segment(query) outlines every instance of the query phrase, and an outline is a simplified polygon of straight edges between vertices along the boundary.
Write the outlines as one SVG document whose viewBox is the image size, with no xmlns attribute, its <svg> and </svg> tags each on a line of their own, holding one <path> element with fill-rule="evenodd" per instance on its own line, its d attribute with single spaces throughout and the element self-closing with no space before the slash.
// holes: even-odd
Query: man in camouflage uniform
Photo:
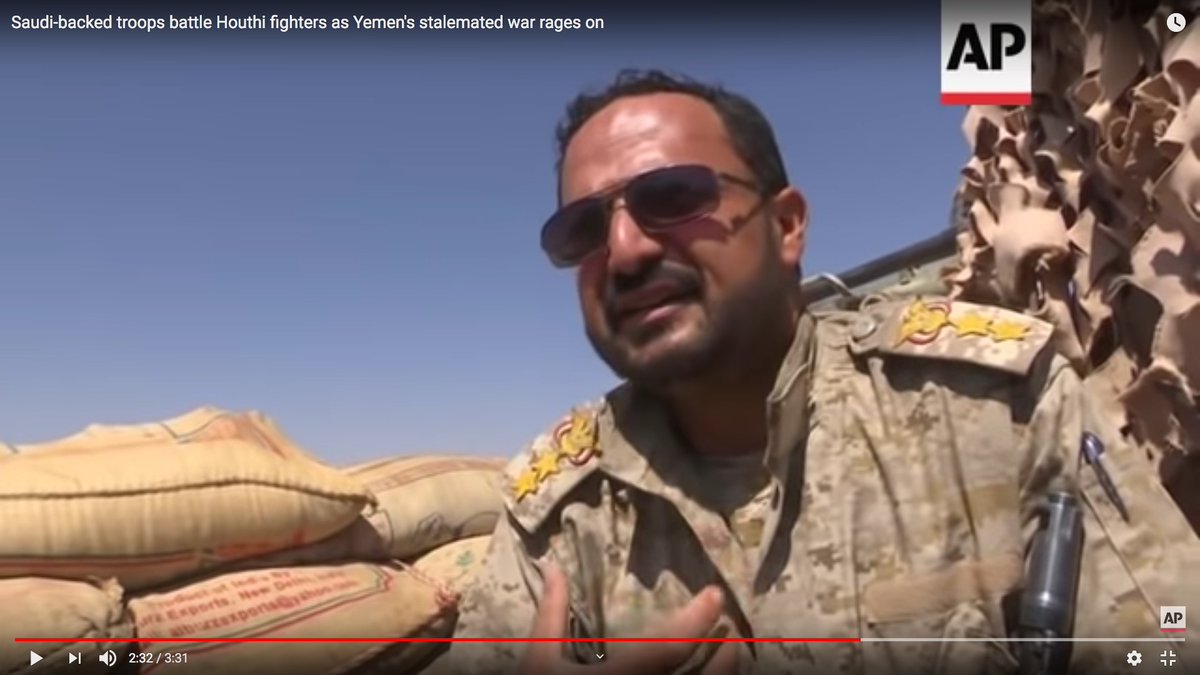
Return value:
<svg viewBox="0 0 1200 675">
<path fill-rule="evenodd" d="M 723 90 L 654 73 L 624 73 L 609 90 L 576 99 L 560 132 L 560 210 L 543 229 L 543 248 L 559 267 L 576 267 L 584 324 L 597 353 L 627 382 L 595 403 L 578 407 L 520 454 L 507 468 L 506 507 L 485 567 L 462 603 L 456 638 L 574 638 L 566 643 L 456 643 L 441 663 L 456 672 L 688 672 L 706 666 L 744 673 L 1001 673 L 1015 670 L 1015 644 L 995 641 L 1010 634 L 1037 505 L 1049 490 L 1080 493 L 1088 532 L 1075 635 L 1158 637 L 1158 605 L 1199 605 L 1200 542 L 1146 466 L 1096 412 L 1074 371 L 1048 347 L 1051 326 L 1019 313 L 936 298 L 872 301 L 856 312 L 815 316 L 803 307 L 796 280 L 808 221 L 806 201 L 788 182 L 769 124 L 749 101 Z M 599 639 L 650 636 L 670 637 L 803 638 L 973 638 L 947 642 L 629 644 Z M 1165 645 L 1080 643 L 1074 649 L 1072 672 L 1127 672 L 1125 652 L 1137 648 L 1152 665 Z M 1098 483 L 1096 468 L 1081 464 L 1079 446 L 1085 431 L 1098 435 L 1108 448 L 1102 460 L 1128 509 L 1127 522 Z M 1200 662 L 1177 645 L 1181 671 Z"/>
</svg>

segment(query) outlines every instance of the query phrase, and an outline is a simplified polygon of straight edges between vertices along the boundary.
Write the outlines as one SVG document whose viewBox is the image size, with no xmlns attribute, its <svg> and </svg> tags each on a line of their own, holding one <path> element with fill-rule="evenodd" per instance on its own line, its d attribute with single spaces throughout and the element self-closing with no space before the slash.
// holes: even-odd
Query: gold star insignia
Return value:
<svg viewBox="0 0 1200 675">
<path fill-rule="evenodd" d="M 898 344 L 908 341 L 916 343 L 927 343 L 936 338 L 941 329 L 949 323 L 948 311 L 945 307 L 929 305 L 922 301 L 916 301 L 906 312 L 900 330 Z"/>
<path fill-rule="evenodd" d="M 989 331 L 992 321 L 986 317 L 980 314 L 972 312 L 952 320 L 951 323 L 955 330 L 958 336 L 963 337 L 973 335 L 986 337 L 990 335 Z"/>
<path fill-rule="evenodd" d="M 517 478 L 513 486 L 513 490 L 517 501 L 522 500 L 525 496 L 535 494 L 539 488 L 539 484 L 536 474 L 531 470 L 526 470 Z"/>
<path fill-rule="evenodd" d="M 1011 321 L 999 321 L 992 324 L 990 328 L 991 335 L 994 340 L 999 341 L 1013 340 L 1018 341 L 1024 339 L 1030 331 L 1030 326 Z"/>
<path fill-rule="evenodd" d="M 560 450 L 565 456 L 572 457 L 580 455 L 595 445 L 595 422 L 587 415 L 581 412 L 574 412 L 566 428 L 558 435 L 557 444 Z"/>
<path fill-rule="evenodd" d="M 543 481 L 560 470 L 559 464 L 560 456 L 556 453 L 547 451 L 543 453 L 534 460 L 531 465 L 532 470 L 538 483 Z"/>
<path fill-rule="evenodd" d="M 583 411 L 575 411 L 568 420 L 564 421 L 554 433 L 554 443 L 558 450 L 558 456 L 566 459 L 575 466 L 582 466 L 601 453 L 598 444 L 596 422 L 592 415 Z"/>
</svg>

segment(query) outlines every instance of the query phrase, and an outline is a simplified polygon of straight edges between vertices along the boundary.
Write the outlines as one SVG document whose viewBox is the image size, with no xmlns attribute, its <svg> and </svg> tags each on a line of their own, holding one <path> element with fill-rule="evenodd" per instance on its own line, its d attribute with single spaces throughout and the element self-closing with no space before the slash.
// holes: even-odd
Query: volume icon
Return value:
<svg viewBox="0 0 1200 675">
<path fill-rule="evenodd" d="M 117 659 L 116 654 L 113 650 L 109 650 L 99 655 L 99 660 L 107 666 L 111 667 L 116 664 Z"/>
</svg>

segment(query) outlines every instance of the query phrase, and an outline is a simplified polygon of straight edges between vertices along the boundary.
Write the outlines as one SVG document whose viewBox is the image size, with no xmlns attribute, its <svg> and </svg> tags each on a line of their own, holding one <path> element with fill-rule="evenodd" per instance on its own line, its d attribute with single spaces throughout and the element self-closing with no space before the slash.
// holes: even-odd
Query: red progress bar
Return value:
<svg viewBox="0 0 1200 675">
<path fill-rule="evenodd" d="M 1032 104 L 1032 93 L 941 93 L 941 104 L 945 106 L 974 105 L 1012 105 L 1027 106 Z"/>
<path fill-rule="evenodd" d="M 860 643 L 860 638 L 621 638 L 594 639 L 590 638 L 210 638 L 69 638 L 65 639 L 47 638 L 16 638 L 17 643 L 134 643 L 143 644 L 160 643 L 193 644 L 260 643 L 483 643 Z"/>
</svg>

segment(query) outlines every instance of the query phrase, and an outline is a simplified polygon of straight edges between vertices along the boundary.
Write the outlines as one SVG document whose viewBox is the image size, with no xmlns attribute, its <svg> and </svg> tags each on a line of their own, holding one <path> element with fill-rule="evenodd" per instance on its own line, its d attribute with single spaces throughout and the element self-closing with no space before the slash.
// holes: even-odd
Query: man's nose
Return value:
<svg viewBox="0 0 1200 675">
<path fill-rule="evenodd" d="M 662 243 L 656 238 L 646 233 L 638 224 L 623 203 L 614 204 L 608 234 L 608 256 L 607 265 L 610 272 L 620 274 L 635 274 L 645 269 L 647 263 L 661 258 L 664 251 Z"/>
</svg>

